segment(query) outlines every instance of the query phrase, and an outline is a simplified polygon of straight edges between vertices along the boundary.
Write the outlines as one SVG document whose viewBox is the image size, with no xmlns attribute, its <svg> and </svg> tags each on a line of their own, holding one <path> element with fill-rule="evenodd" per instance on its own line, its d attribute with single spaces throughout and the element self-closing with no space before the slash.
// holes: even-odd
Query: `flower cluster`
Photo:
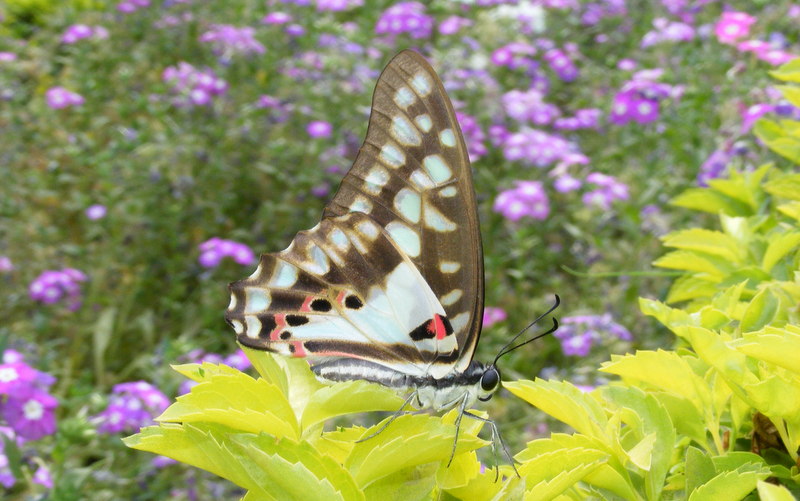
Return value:
<svg viewBox="0 0 800 501">
<path fill-rule="evenodd" d="M 211 69 L 199 70 L 189 63 L 181 62 L 176 66 L 167 67 L 162 74 L 162 80 L 170 85 L 172 90 L 176 95 L 174 103 L 179 106 L 205 106 L 211 104 L 214 96 L 219 96 L 226 92 L 228 85 L 223 79 L 217 77 Z"/>
<path fill-rule="evenodd" d="M 550 123 L 555 119 L 560 116 L 561 113 L 558 107 L 552 104 L 544 102 L 543 97 L 543 93 L 535 89 L 529 89 L 528 91 L 512 90 L 503 95 L 502 101 L 506 114 L 510 117 L 518 121 L 523 122 L 529 121 L 536 125 L 545 125 Z"/>
<path fill-rule="evenodd" d="M 316 0 L 316 7 L 318 11 L 330 11 L 332 12 L 343 11 L 358 7 L 363 5 L 363 0 Z"/>
<path fill-rule="evenodd" d="M 271 12 L 262 18 L 261 21 L 262 24 L 271 25 L 280 25 L 289 23 L 293 21 L 292 15 L 284 12 L 277 11 L 275 12 Z"/>
<path fill-rule="evenodd" d="M 488 150 L 485 144 L 486 136 L 477 121 L 475 117 L 461 112 L 456 112 L 456 116 L 460 126 L 467 145 L 468 153 L 471 162 L 475 162 L 487 154 Z"/>
<path fill-rule="evenodd" d="M 323 121 L 312 121 L 306 126 L 306 131 L 310 137 L 315 138 L 327 138 L 331 136 L 333 132 L 333 126 L 329 122 Z"/>
<path fill-rule="evenodd" d="M 202 267 L 211 268 L 218 266 L 224 257 L 230 257 L 236 262 L 243 265 L 249 265 L 254 263 L 256 259 L 254 253 L 247 245 L 230 240 L 214 237 L 198 245 L 201 253 L 198 260 Z"/>
<path fill-rule="evenodd" d="M 41 302 L 47 304 L 53 304 L 65 299 L 67 307 L 70 311 L 75 311 L 81 306 L 81 287 L 80 283 L 87 281 L 87 276 L 79 270 L 72 268 L 65 268 L 61 270 L 46 270 L 33 280 L 29 286 L 29 294 L 32 300 Z"/>
<path fill-rule="evenodd" d="M 118 384 L 113 387 L 107 408 L 93 418 L 98 426 L 98 431 L 102 433 L 136 432 L 142 427 L 154 424 L 153 419 L 163 412 L 169 405 L 169 399 L 157 388 L 151 384 L 144 381 L 138 381 Z"/>
<path fill-rule="evenodd" d="M 101 219 L 105 217 L 107 213 L 107 209 L 104 205 L 98 204 L 93 204 L 86 209 L 85 212 L 86 217 L 91 220 L 97 220 Z"/>
<path fill-rule="evenodd" d="M 555 129 L 572 131 L 582 129 L 594 129 L 598 127 L 601 114 L 601 110 L 596 108 L 576 109 L 573 116 L 566 116 L 555 119 L 552 124 Z"/>
<path fill-rule="evenodd" d="M 612 336 L 623 341 L 632 341 L 632 336 L 628 329 L 614 321 L 609 313 L 601 315 L 581 315 L 562 318 L 560 327 L 554 334 L 556 338 L 560 340 L 563 353 L 569 356 L 587 356 L 594 343 L 602 341 L 604 337 Z"/>
<path fill-rule="evenodd" d="M 376 23 L 375 32 L 380 35 L 384 34 L 395 35 L 406 33 L 412 38 L 417 39 L 428 38 L 433 30 L 434 19 L 426 14 L 425 6 L 418 2 L 410 1 L 412 2 L 400 2 L 390 7 L 383 12 Z"/>
<path fill-rule="evenodd" d="M 516 187 L 508 190 L 502 191 L 495 200 L 493 208 L 495 212 L 502 214 L 506 218 L 515 222 L 526 216 L 534 219 L 543 220 L 547 218 L 550 211 L 549 200 L 541 182 L 535 181 L 515 181 Z"/>
<path fill-rule="evenodd" d="M 620 91 L 615 95 L 610 116 L 610 121 L 615 124 L 622 125 L 632 121 L 642 124 L 650 123 L 658 119 L 660 110 L 660 101 L 668 97 L 679 98 L 683 92 L 683 86 L 675 86 L 655 81 L 663 74 L 663 70 L 644 70 L 635 73 L 629 81 L 625 83 Z"/>
<path fill-rule="evenodd" d="M 127 14 L 132 13 L 142 8 L 148 7 L 150 4 L 150 0 L 124 0 L 118 3 L 116 7 L 118 11 Z"/>
<path fill-rule="evenodd" d="M 488 306 L 484 308 L 482 324 L 483 328 L 487 328 L 499 322 L 506 320 L 507 314 L 505 310 L 499 307 L 492 307 Z"/>
<path fill-rule="evenodd" d="M 707 186 L 710 180 L 718 178 L 725 172 L 727 167 L 730 162 L 733 155 L 729 148 L 715 150 L 701 165 L 697 178 L 697 183 L 701 186 Z"/>
<path fill-rule="evenodd" d="M 532 58 L 538 53 L 536 47 L 527 43 L 521 42 L 512 42 L 493 51 L 491 58 L 492 63 L 498 66 L 504 66 L 513 69 L 521 68 L 526 69 L 537 69 L 539 62 Z"/>
<path fill-rule="evenodd" d="M 554 48 L 547 51 L 543 57 L 550 67 L 560 79 L 566 82 L 574 81 L 579 76 L 579 72 L 572 60 L 562 49 Z"/>
<path fill-rule="evenodd" d="M 623 16 L 627 14 L 626 4 L 626 0 L 601 0 L 583 4 L 583 11 L 581 14 L 581 21 L 583 25 L 592 26 L 597 24 L 606 18 L 617 17 Z"/>
<path fill-rule="evenodd" d="M 756 18 L 744 12 L 726 11 L 721 16 L 714 28 L 715 35 L 720 43 L 733 45 L 741 52 L 751 52 L 759 59 L 774 65 L 780 65 L 792 60 L 796 56 L 784 50 L 785 42 L 780 35 L 769 42 L 761 40 L 741 40 L 750 35 L 750 27 L 756 22 Z"/>
<path fill-rule="evenodd" d="M 0 369 L 0 415 L 7 426 L 13 430 L 14 434 L 20 441 L 35 440 L 54 433 L 56 428 L 56 424 L 54 411 L 58 404 L 58 400 L 47 392 L 50 386 L 55 382 L 55 378 L 46 373 L 37 370 L 25 363 L 22 356 L 14 350 L 5 350 Z"/>
<path fill-rule="evenodd" d="M 439 23 L 438 28 L 439 33 L 443 35 L 452 35 L 458 33 L 462 29 L 473 25 L 472 20 L 462 17 L 453 15 L 448 17 Z"/>
<path fill-rule="evenodd" d="M 238 27 L 230 25 L 213 25 L 211 29 L 202 34 L 199 41 L 212 44 L 214 53 L 224 62 L 230 61 L 237 54 L 247 55 L 252 54 L 261 54 L 265 53 L 265 47 L 254 38 L 255 33 L 255 29 L 251 27 Z"/>
<path fill-rule="evenodd" d="M 653 25 L 655 29 L 645 34 L 640 44 L 642 48 L 647 48 L 657 44 L 668 42 L 681 42 L 694 40 L 695 34 L 695 29 L 688 24 L 681 22 L 673 21 L 663 18 L 657 18 L 653 20 Z"/>
<path fill-rule="evenodd" d="M 73 44 L 81 40 L 91 38 L 100 40 L 108 38 L 109 34 L 107 29 L 101 26 L 91 26 L 83 24 L 75 24 L 68 27 L 61 38 L 61 42 L 65 44 Z"/>
<path fill-rule="evenodd" d="M 524 129 L 519 132 L 506 134 L 501 145 L 506 160 L 513 161 L 521 161 L 526 164 L 538 167 L 545 167 L 561 160 L 570 154 L 575 152 L 576 147 L 560 136 L 533 129 Z"/>
<path fill-rule="evenodd" d="M 86 100 L 80 95 L 74 92 L 68 90 L 60 86 L 50 88 L 46 91 L 45 96 L 46 101 L 49 107 L 55 109 L 61 109 L 74 106 L 81 106 Z"/>
<path fill-rule="evenodd" d="M 585 193 L 582 198 L 584 204 L 588 206 L 596 206 L 607 210 L 611 208 L 612 203 L 616 200 L 629 200 L 629 189 L 627 185 L 617 180 L 611 176 L 596 172 L 592 172 L 586 178 L 587 182 L 595 185 L 597 187 Z"/>
</svg>

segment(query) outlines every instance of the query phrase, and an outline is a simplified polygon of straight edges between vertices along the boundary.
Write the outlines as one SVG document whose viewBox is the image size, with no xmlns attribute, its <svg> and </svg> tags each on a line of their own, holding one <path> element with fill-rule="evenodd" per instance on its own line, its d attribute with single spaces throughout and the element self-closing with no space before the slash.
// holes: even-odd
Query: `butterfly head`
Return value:
<svg viewBox="0 0 800 501">
<path fill-rule="evenodd" d="M 486 401 L 490 400 L 492 396 L 501 386 L 501 377 L 500 372 L 494 364 L 492 364 L 485 367 L 485 369 L 480 379 L 480 385 L 478 393 L 478 399 L 482 401 Z"/>
</svg>

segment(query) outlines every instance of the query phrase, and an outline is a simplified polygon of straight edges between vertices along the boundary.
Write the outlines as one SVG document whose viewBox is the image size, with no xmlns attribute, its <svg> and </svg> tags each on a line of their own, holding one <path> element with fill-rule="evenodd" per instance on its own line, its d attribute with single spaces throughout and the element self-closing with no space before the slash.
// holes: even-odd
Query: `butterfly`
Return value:
<svg viewBox="0 0 800 501">
<path fill-rule="evenodd" d="M 500 436 L 493 422 L 467 411 L 478 400 L 487 401 L 502 383 L 496 360 L 521 345 L 511 347 L 524 330 L 509 342 L 487 366 L 473 359 L 482 328 L 484 289 L 483 255 L 474 187 L 467 149 L 452 105 L 437 74 L 422 56 L 408 49 L 395 56 L 380 75 L 375 89 L 366 139 L 331 202 L 325 207 L 321 222 L 309 230 L 299 232 L 285 251 L 262 255 L 258 268 L 250 277 L 230 284 L 231 300 L 225 316 L 243 346 L 310 360 L 312 371 L 324 382 L 368 380 L 409 394 L 405 404 L 436 411 L 457 408 L 456 437 L 463 414 L 491 423 L 493 436 Z"/>
</svg>

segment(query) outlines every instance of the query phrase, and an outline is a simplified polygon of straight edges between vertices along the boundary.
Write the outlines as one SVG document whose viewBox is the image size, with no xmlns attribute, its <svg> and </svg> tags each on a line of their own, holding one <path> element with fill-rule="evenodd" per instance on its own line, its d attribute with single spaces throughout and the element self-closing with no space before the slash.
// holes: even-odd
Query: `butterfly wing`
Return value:
<svg viewBox="0 0 800 501">
<path fill-rule="evenodd" d="M 483 264 L 475 198 L 467 152 L 450 102 L 436 74 L 420 55 L 406 50 L 394 58 L 380 76 L 375 92 L 367 137 L 353 165 L 316 228 L 299 233 L 285 252 L 263 255 L 258 270 L 247 279 L 231 284 L 232 299 L 226 317 L 243 345 L 311 359 L 315 363 L 342 357 L 370 361 L 412 376 L 441 378 L 455 370 L 463 371 L 470 363 L 480 332 L 483 304 Z"/>
<path fill-rule="evenodd" d="M 415 52 L 406 50 L 394 57 L 380 76 L 374 94 L 367 136 L 352 167 L 325 212 L 326 217 L 351 212 L 364 212 L 389 232 L 402 247 L 440 301 L 455 332 L 459 350 L 455 369 L 463 373 L 471 361 L 480 334 L 483 311 L 484 281 L 482 246 L 471 170 L 467 150 L 452 105 L 438 76 L 424 58 Z"/>
</svg>

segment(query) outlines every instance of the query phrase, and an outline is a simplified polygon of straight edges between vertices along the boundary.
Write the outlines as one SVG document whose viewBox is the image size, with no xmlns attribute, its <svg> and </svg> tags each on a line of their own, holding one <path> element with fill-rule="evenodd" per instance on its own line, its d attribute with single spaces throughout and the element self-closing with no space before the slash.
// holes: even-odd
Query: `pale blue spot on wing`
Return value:
<svg viewBox="0 0 800 501">
<path fill-rule="evenodd" d="M 402 144 L 417 146 L 421 144 L 421 136 L 413 125 L 405 117 L 399 116 L 394 116 L 391 129 L 393 137 Z"/>
<path fill-rule="evenodd" d="M 447 129 L 442 130 L 439 135 L 440 141 L 443 145 L 450 147 L 454 147 L 456 145 L 456 141 L 455 136 L 452 129 Z"/>
<path fill-rule="evenodd" d="M 390 223 L 386 226 L 386 230 L 401 250 L 411 257 L 418 257 L 421 249 L 421 245 L 419 237 L 415 231 L 404 224 L 396 221 Z"/>
<path fill-rule="evenodd" d="M 271 302 L 271 299 L 268 291 L 258 287 L 245 287 L 244 291 L 246 296 L 244 313 L 247 314 L 257 313 L 265 311 L 269 306 Z"/>
<path fill-rule="evenodd" d="M 418 223 L 420 219 L 421 209 L 421 199 L 419 194 L 412 190 L 407 188 L 402 188 L 397 194 L 394 199 L 394 208 L 407 220 L 414 223 Z"/>
<path fill-rule="evenodd" d="M 433 155 L 428 155 L 423 161 L 423 165 L 433 181 L 438 185 L 452 178 L 452 172 L 441 156 L 437 154 Z"/>
</svg>

